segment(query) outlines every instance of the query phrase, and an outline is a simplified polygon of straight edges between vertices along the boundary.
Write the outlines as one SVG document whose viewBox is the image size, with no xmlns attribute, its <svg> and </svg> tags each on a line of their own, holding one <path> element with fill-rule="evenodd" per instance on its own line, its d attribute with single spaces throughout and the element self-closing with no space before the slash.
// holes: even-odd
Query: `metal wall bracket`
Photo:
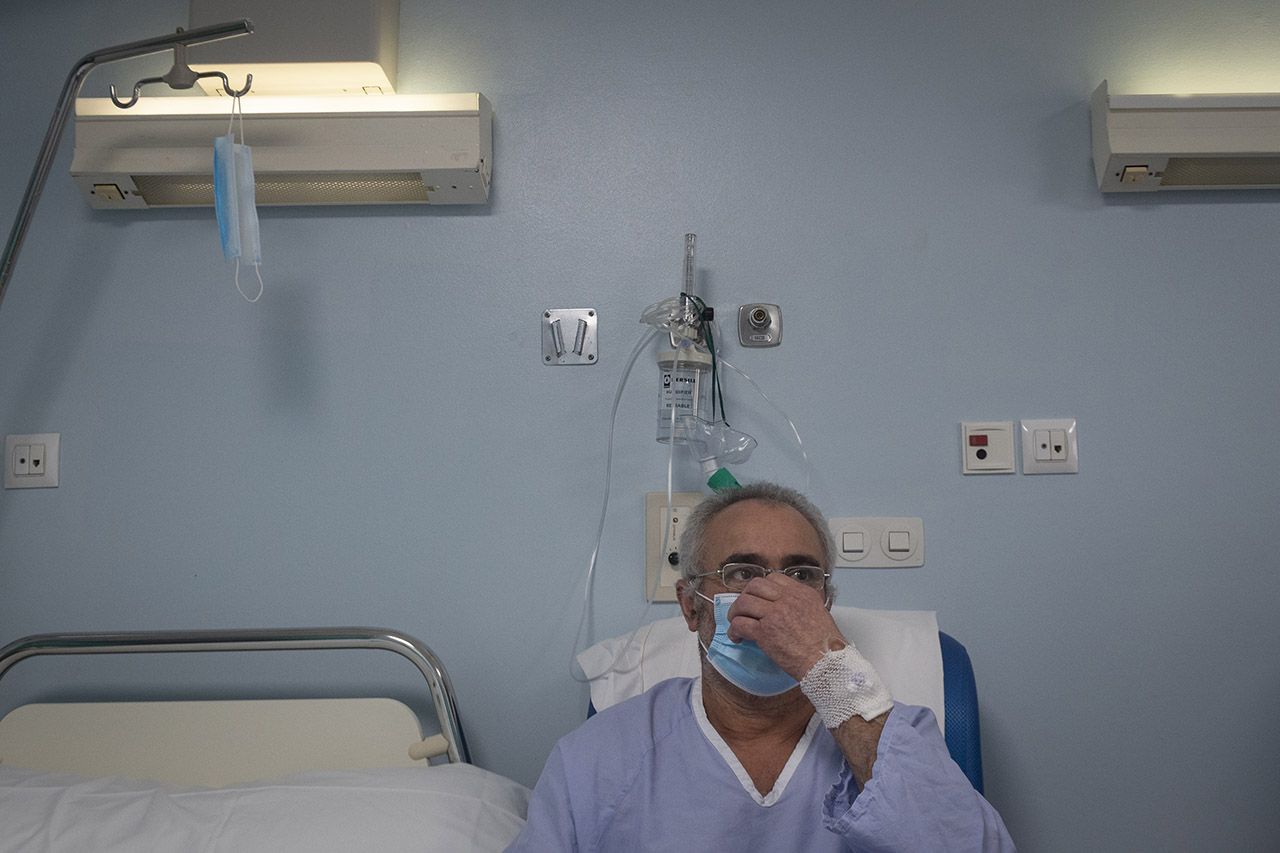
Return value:
<svg viewBox="0 0 1280 853">
<path fill-rule="evenodd" d="M 547 365 L 566 365 L 595 364 L 597 360 L 597 318 L 595 309 L 583 308 L 579 309 L 551 309 L 544 311 L 542 318 L 542 349 L 543 363 Z"/>
</svg>

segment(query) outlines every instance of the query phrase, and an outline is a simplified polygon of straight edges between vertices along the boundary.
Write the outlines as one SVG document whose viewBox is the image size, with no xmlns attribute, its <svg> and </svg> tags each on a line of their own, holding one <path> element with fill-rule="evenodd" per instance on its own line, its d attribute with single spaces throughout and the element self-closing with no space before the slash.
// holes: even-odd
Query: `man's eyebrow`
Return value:
<svg viewBox="0 0 1280 853">
<path fill-rule="evenodd" d="M 768 562 L 762 555 L 752 552 L 736 552 L 727 556 L 721 565 L 729 563 L 749 563 L 769 568 Z M 786 556 L 779 564 L 779 568 L 787 568 L 800 565 L 806 565 L 821 566 L 821 560 L 812 554 L 798 553 Z"/>
</svg>

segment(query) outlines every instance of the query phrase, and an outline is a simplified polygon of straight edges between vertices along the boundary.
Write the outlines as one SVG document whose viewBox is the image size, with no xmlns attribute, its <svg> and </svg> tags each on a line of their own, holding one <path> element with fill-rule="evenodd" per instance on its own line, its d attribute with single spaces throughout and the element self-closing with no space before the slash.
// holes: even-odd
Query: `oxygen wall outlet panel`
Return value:
<svg viewBox="0 0 1280 853">
<path fill-rule="evenodd" d="M 866 568 L 906 568 L 923 566 L 925 557 L 923 523 L 921 518 L 909 517 L 851 517 L 828 519 L 836 548 L 835 567 Z"/>
<path fill-rule="evenodd" d="M 4 488 L 50 488 L 58 486 L 60 433 L 44 434 L 10 435 L 5 437 Z"/>
<path fill-rule="evenodd" d="M 1022 457 L 1022 470 L 1024 474 L 1078 474 L 1077 422 L 1073 419 L 1035 419 L 1020 421 Z"/>
<path fill-rule="evenodd" d="M 646 519 L 646 548 L 645 593 L 648 600 L 656 602 L 676 602 L 675 582 L 680 578 L 678 541 L 683 529 L 683 523 L 688 514 L 704 497 L 701 493 L 672 493 L 670 512 L 668 516 L 668 497 L 666 491 L 645 494 Z"/>
<path fill-rule="evenodd" d="M 781 344 L 782 328 L 782 320 L 779 306 L 775 304 L 761 303 L 752 303 L 739 306 L 738 324 L 740 344 L 745 347 L 771 347 Z"/>
<path fill-rule="evenodd" d="M 962 459 L 962 470 L 964 474 L 1011 474 L 1015 472 L 1014 451 L 1014 423 L 1010 421 L 995 422 L 965 422 L 961 423 Z"/>
</svg>

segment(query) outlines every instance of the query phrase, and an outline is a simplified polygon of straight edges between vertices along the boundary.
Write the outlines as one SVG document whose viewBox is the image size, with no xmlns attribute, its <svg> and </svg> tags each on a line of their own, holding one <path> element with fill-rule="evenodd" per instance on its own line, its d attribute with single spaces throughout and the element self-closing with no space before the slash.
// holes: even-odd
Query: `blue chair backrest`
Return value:
<svg viewBox="0 0 1280 853">
<path fill-rule="evenodd" d="M 949 753 L 979 793 L 984 793 L 977 694 L 971 662 L 965 647 L 951 636 L 940 630 L 939 637 L 943 666 L 945 721 L 945 738 Z"/>
<path fill-rule="evenodd" d="M 951 756 L 979 793 L 984 793 L 978 708 L 976 685 L 970 659 L 964 646 L 945 632 L 939 631 L 939 640 L 943 667 L 945 722 L 945 741 Z M 588 718 L 597 713 L 594 705 L 589 703 Z"/>
</svg>

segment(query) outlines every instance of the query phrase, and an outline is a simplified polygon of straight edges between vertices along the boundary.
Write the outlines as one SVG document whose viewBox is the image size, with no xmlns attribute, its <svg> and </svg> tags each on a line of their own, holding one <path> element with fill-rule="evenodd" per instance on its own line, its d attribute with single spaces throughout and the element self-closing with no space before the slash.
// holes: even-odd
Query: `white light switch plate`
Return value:
<svg viewBox="0 0 1280 853">
<path fill-rule="evenodd" d="M 923 524 L 921 517 L 849 517 L 829 519 L 829 527 L 835 540 L 836 552 L 835 567 L 867 568 L 906 568 L 923 566 L 925 558 Z"/>
</svg>

